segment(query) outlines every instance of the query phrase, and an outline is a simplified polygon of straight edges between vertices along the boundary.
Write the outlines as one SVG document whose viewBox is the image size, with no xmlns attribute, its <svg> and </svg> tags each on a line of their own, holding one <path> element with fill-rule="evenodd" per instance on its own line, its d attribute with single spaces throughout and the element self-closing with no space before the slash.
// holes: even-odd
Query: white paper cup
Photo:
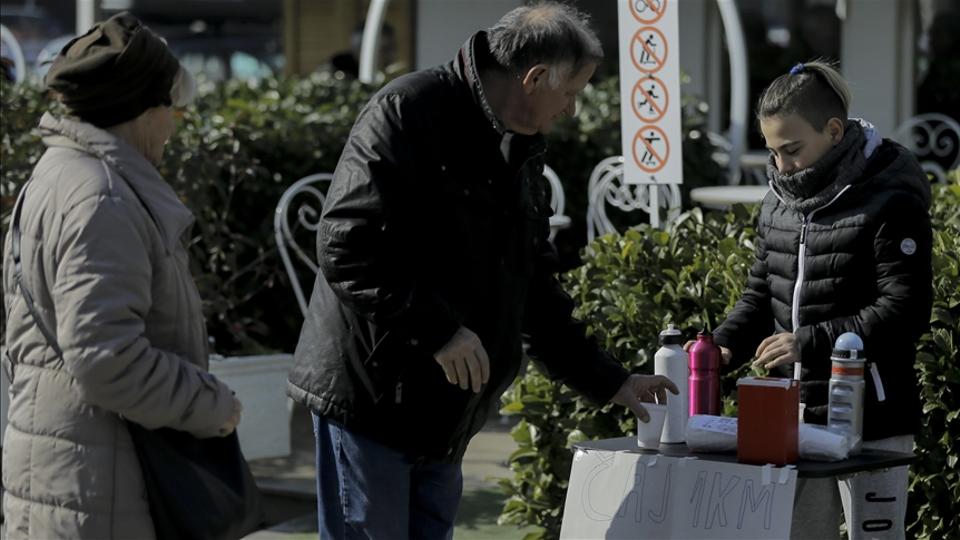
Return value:
<svg viewBox="0 0 960 540">
<path fill-rule="evenodd" d="M 666 405 L 650 403 L 641 403 L 648 413 L 650 418 L 648 422 L 644 422 L 638 418 L 637 425 L 637 440 L 639 448 L 644 448 L 655 449 L 659 448 L 660 440 L 664 424 L 666 413 Z"/>
</svg>

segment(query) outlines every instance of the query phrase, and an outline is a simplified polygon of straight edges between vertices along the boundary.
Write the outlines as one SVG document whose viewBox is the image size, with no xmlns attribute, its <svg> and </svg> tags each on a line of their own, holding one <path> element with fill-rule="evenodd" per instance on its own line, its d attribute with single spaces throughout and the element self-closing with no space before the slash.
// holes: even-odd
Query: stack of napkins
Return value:
<svg viewBox="0 0 960 540">
<path fill-rule="evenodd" d="M 693 452 L 736 452 L 737 440 L 737 418 L 708 415 L 693 415 L 688 420 L 686 431 L 686 444 Z M 851 442 L 845 434 L 831 431 L 824 426 L 808 424 L 799 424 L 799 455 L 801 459 L 821 461 L 835 461 L 848 458 Z"/>
</svg>

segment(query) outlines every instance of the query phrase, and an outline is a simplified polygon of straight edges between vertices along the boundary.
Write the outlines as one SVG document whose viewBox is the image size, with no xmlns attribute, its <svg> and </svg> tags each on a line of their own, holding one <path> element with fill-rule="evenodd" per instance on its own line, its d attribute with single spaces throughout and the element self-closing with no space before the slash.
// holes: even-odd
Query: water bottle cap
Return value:
<svg viewBox="0 0 960 540">
<path fill-rule="evenodd" d="M 667 328 L 659 334 L 659 341 L 661 345 L 678 345 L 683 343 L 683 337 L 681 331 L 675 328 L 674 324 L 670 323 Z"/>
<path fill-rule="evenodd" d="M 839 336 L 835 343 L 832 357 L 840 359 L 863 359 L 864 357 L 862 353 L 864 346 L 862 339 L 856 334 L 851 332 L 847 332 Z"/>
</svg>

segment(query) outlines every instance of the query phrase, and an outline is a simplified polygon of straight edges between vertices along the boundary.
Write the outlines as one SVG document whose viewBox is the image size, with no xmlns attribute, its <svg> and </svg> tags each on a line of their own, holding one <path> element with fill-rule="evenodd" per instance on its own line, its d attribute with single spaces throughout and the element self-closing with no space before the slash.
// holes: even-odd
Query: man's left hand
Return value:
<svg viewBox="0 0 960 540">
<path fill-rule="evenodd" d="M 753 366 L 758 367 L 764 367 L 769 370 L 779 366 L 795 363 L 800 361 L 800 355 L 799 346 L 793 333 L 787 332 L 767 337 L 762 341 L 757 350 L 755 355 L 757 359 L 753 362 Z"/>
<path fill-rule="evenodd" d="M 612 398 L 611 402 L 627 407 L 643 422 L 649 422 L 649 415 L 640 402 L 653 403 L 655 398 L 661 404 L 666 404 L 666 390 L 670 390 L 675 395 L 679 394 L 678 388 L 670 379 L 661 375 L 651 375 L 631 374 Z"/>
</svg>

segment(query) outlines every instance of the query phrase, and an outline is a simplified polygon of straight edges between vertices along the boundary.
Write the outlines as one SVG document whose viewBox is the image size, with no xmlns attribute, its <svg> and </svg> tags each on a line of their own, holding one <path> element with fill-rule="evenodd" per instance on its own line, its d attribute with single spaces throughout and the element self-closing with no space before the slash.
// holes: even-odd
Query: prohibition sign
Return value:
<svg viewBox="0 0 960 540">
<path fill-rule="evenodd" d="M 669 104 L 669 96 L 666 85 L 657 77 L 651 75 L 638 81 L 634 87 L 631 98 L 631 102 L 634 114 L 644 122 L 653 123 L 661 119 L 666 112 Z"/>
<path fill-rule="evenodd" d="M 636 134 L 633 141 L 632 149 L 634 161 L 642 170 L 648 173 L 654 173 L 662 169 L 666 163 L 670 153 L 669 141 L 664 131 L 656 126 L 648 125 L 641 128 Z"/>
<path fill-rule="evenodd" d="M 662 32 L 655 27 L 649 26 L 639 29 L 632 38 L 630 48 L 631 59 L 638 70 L 645 73 L 653 73 L 659 71 L 665 64 L 668 52 L 668 46 L 666 38 Z"/>
<path fill-rule="evenodd" d="M 661 18 L 665 12 L 666 6 L 668 0 L 627 0 L 629 3 L 630 10 L 635 19 L 642 23 L 651 24 L 655 22 Z"/>
</svg>

